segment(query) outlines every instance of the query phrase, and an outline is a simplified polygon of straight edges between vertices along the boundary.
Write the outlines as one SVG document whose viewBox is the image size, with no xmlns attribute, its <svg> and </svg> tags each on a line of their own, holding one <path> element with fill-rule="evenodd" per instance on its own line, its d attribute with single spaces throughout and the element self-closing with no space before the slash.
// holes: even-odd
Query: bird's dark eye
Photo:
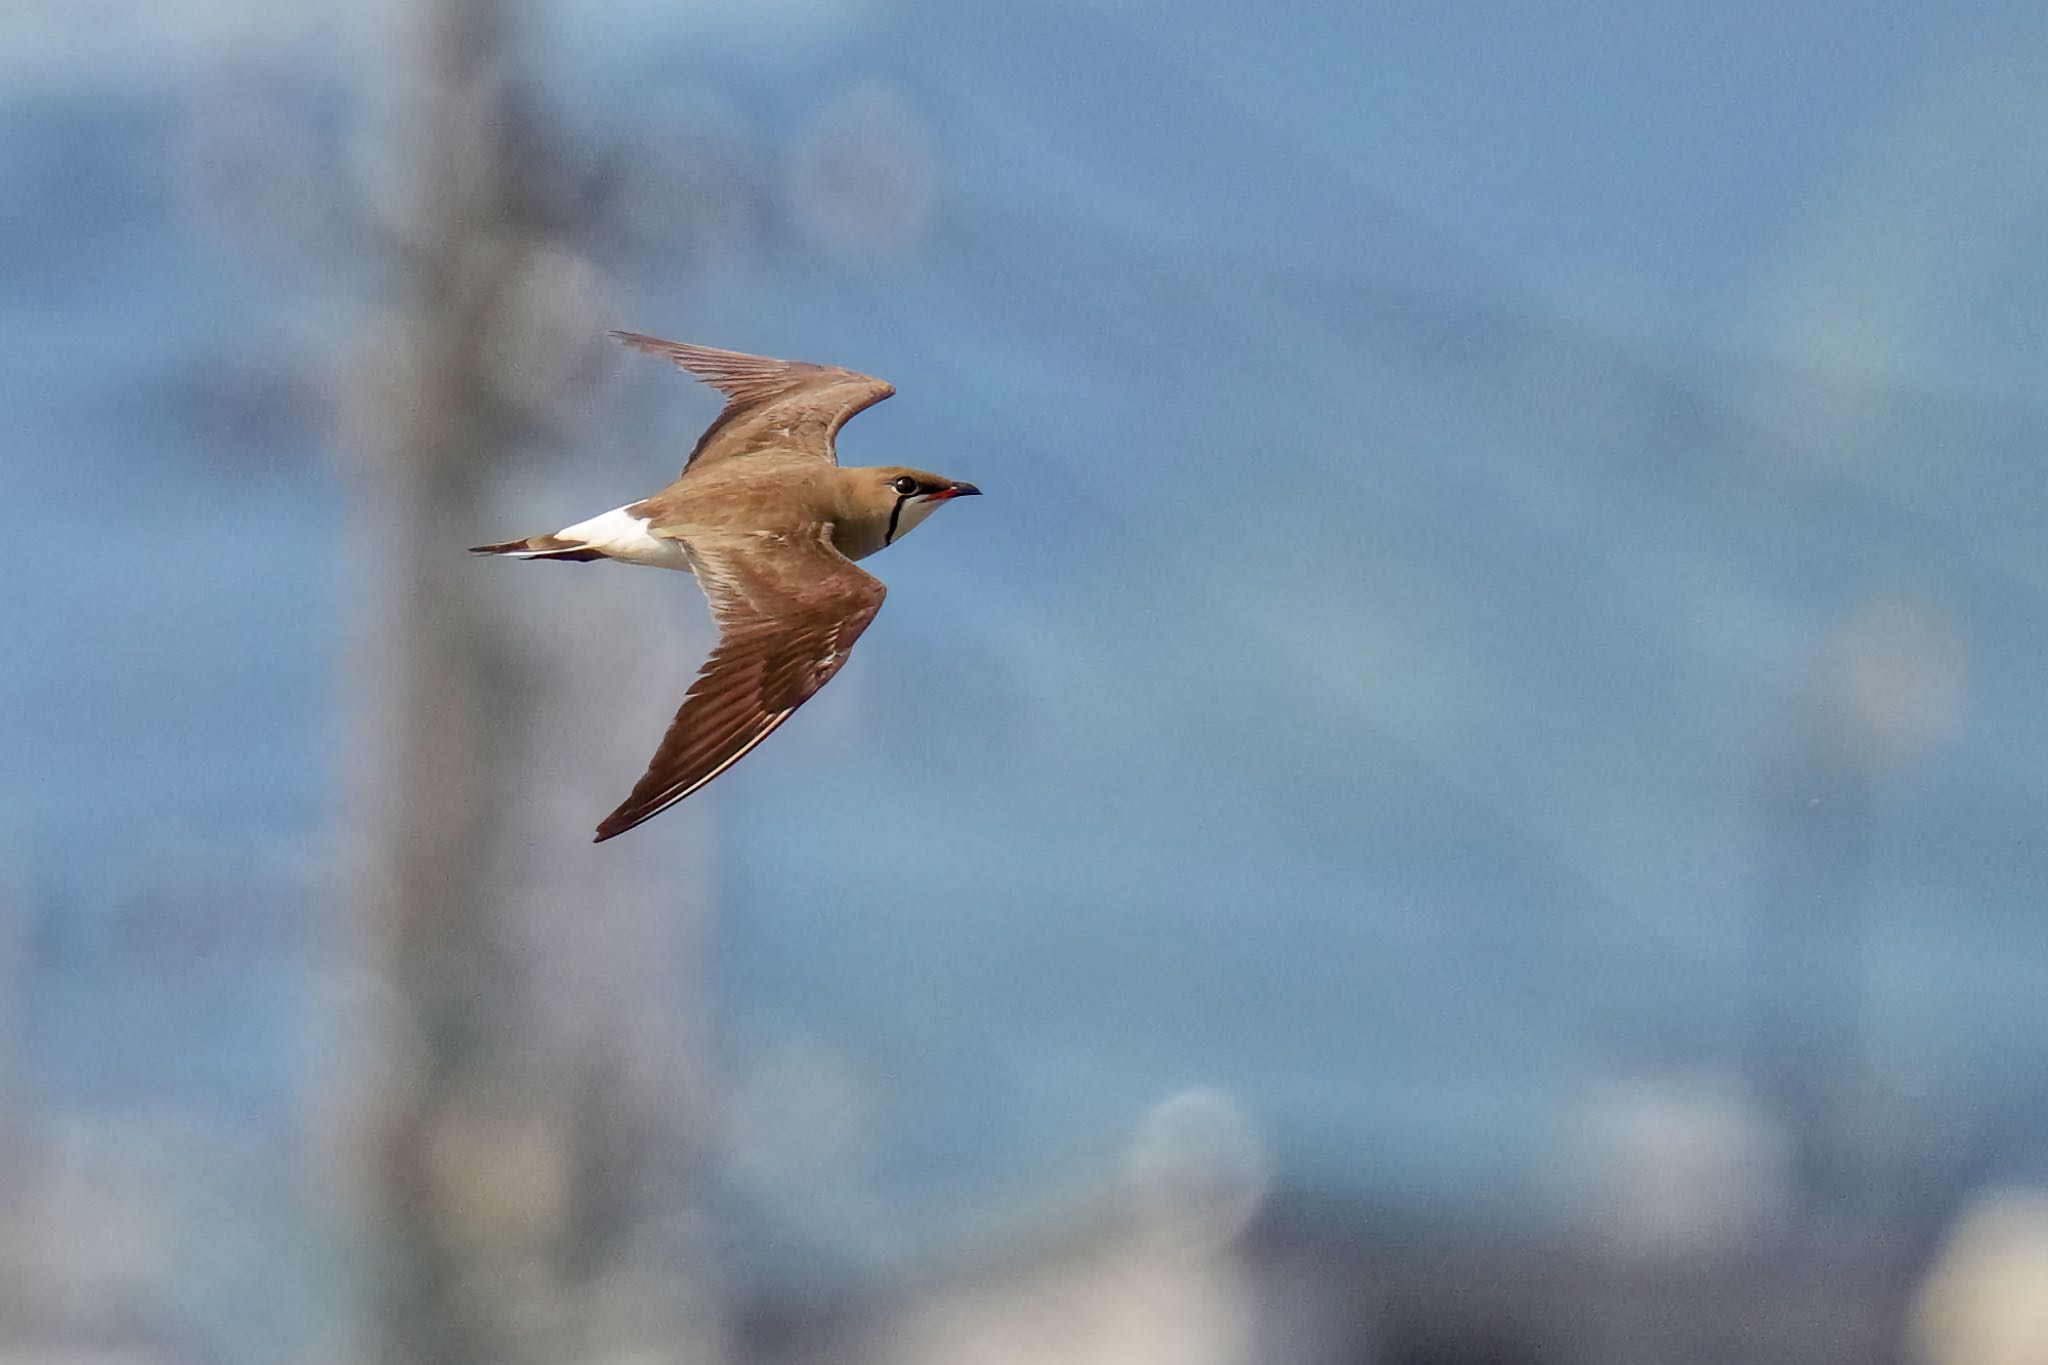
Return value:
<svg viewBox="0 0 2048 1365">
<path fill-rule="evenodd" d="M 920 486 L 918 481 L 910 476 L 905 475 L 897 477 L 891 481 L 891 486 L 899 495 L 908 496 L 918 493 Z"/>
</svg>

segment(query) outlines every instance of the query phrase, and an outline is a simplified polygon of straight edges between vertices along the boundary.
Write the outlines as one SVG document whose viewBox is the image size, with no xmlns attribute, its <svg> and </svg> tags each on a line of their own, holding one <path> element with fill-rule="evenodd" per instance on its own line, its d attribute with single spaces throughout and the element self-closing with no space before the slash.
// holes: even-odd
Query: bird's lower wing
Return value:
<svg viewBox="0 0 2048 1365">
<path fill-rule="evenodd" d="M 696 679 L 644 774 L 627 799 L 596 828 L 597 842 L 614 837 L 691 795 L 744 757 L 840 671 L 853 644 L 878 612 L 885 594 L 883 585 L 845 559 L 821 537 L 764 549 L 693 546 L 700 576 L 721 628 L 720 641 Z"/>
</svg>

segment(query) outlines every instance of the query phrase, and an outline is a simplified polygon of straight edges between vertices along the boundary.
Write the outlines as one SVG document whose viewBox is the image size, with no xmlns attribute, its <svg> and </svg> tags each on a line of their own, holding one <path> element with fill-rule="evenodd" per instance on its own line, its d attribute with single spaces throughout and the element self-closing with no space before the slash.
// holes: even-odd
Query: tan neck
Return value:
<svg viewBox="0 0 2048 1365">
<path fill-rule="evenodd" d="M 868 471 L 842 468 L 833 470 L 833 539 L 836 548 L 848 558 L 858 560 L 874 553 L 889 543 L 888 522 L 894 499 L 877 490 L 875 477 Z"/>
</svg>

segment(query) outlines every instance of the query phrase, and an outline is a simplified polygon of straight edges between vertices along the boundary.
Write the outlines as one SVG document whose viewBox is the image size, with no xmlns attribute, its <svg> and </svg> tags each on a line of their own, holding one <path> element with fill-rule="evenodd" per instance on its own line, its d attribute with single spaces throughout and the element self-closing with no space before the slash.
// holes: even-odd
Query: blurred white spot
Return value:
<svg viewBox="0 0 2048 1365">
<path fill-rule="evenodd" d="M 1182 1091 L 1157 1104 L 1141 1121 L 1125 1160 L 1124 1177 L 1127 1194 L 1141 1229 L 1147 1236 L 1176 1246 L 1207 1247 L 1230 1241 L 1248 1225 L 1262 1206 L 1270 1188 L 1269 1163 L 1264 1142 L 1250 1117 L 1234 1099 L 1220 1090 L 1203 1087 Z"/>
<path fill-rule="evenodd" d="M 1921 1357 L 1932 1365 L 2037 1365 L 2048 1360 L 2048 1190 L 2017 1187 L 1987 1191 L 1959 1219 L 1914 1305 L 1912 1331 Z"/>
<path fill-rule="evenodd" d="M 1228 1365 L 1253 1365 L 1254 1295 L 1241 1268 L 1227 1251 L 1189 1256 L 1152 1247 L 1078 1243 L 965 1283 L 950 1285 L 914 1304 L 889 1326 L 889 1339 L 879 1354 L 861 1357 L 903 1365 Z"/>
<path fill-rule="evenodd" d="M 1674 1256 L 1703 1254 L 1738 1246 L 1783 1204 L 1789 1183 L 1786 1142 L 1764 1114 L 1719 1079 L 1678 1077 L 1621 1084 L 1594 1098 L 1585 1111 L 1580 1163 L 1590 1183 L 1586 1203 L 1597 1222 L 1594 1230 L 1616 1251 Z"/>
<path fill-rule="evenodd" d="M 1953 725 L 1962 695 L 1964 653 L 1960 636 L 1946 615 L 1931 603 L 1908 597 L 1880 597 L 1866 604 L 1843 629 L 1838 641 L 1841 686 L 1854 741 L 1876 756 L 1900 761 L 1922 752 L 1943 738 Z"/>
<path fill-rule="evenodd" d="M 840 257 L 892 256 L 912 251 L 925 235 L 936 204 L 938 175 L 936 145 L 927 120 L 901 87 L 869 79 L 844 89 L 815 111 L 796 140 L 790 191 L 796 220 L 811 241 Z"/>
<path fill-rule="evenodd" d="M 1258 1307 L 1244 1257 L 1229 1241 L 1254 1217 L 1269 1187 L 1265 1148 L 1241 1105 L 1222 1091 L 1197 1087 L 1171 1095 L 1143 1116 L 1126 1157 L 1121 1185 L 1129 1223 L 1090 1199 L 1082 1206 L 1038 1208 L 1028 1237 L 923 1295 L 893 1322 L 881 1358 L 897 1365 L 1231 1365 L 1253 1365 Z M 1004 1249 L 1006 1240 L 996 1235 L 989 1245 Z"/>
</svg>

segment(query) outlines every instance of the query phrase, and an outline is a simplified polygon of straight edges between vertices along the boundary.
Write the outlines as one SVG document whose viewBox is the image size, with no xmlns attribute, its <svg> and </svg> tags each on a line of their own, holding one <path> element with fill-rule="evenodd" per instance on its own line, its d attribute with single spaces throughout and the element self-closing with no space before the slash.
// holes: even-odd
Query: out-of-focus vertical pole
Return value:
<svg viewBox="0 0 2048 1365">
<path fill-rule="evenodd" d="M 380 993 L 382 1059 L 362 1094 L 360 1174 L 376 1358 L 405 1365 L 479 1365 L 532 1358 L 519 1339 L 554 1318 L 558 1291 L 527 1240 L 542 1231 L 503 1204 L 539 1173 L 488 1167 L 512 1159 L 530 1090 L 511 1055 L 524 984 L 500 920 L 490 837 L 504 803 L 495 795 L 494 736 L 518 732 L 522 701 L 493 662 L 509 649 L 463 573 L 449 571 L 446 535 L 483 496 L 492 446 L 506 435 L 482 369 L 509 263 L 502 235 L 512 196 L 506 5 L 500 0 L 415 0 L 396 21 L 389 69 L 398 88 L 379 155 L 396 273 L 366 373 L 354 565 L 367 616 L 353 676 L 358 701 L 352 897 Z M 495 1299 L 517 1284 L 520 1313 Z"/>
<path fill-rule="evenodd" d="M 1761 1093 L 1789 1129 L 1803 1193 L 1809 1201 L 1850 1217 L 1870 1217 L 1899 1192 L 1886 1183 L 1901 1157 L 1882 1114 L 1868 996 L 1873 966 L 1871 874 L 1881 859 L 1880 798 L 1927 750 L 1943 741 L 1963 703 L 1966 656 L 1963 639 L 1940 603 L 1913 593 L 1885 593 L 1863 603 L 1831 637 L 1804 705 L 1766 763 L 1755 809 L 1759 869 L 1754 976 L 1759 994 L 1752 1067 Z"/>
<path fill-rule="evenodd" d="M 515 0 L 407 0 L 390 7 L 369 183 L 385 252 L 381 297 L 353 390 L 354 493 L 349 572 L 360 618 L 346 656 L 352 785 L 345 893 L 351 956 L 331 1017 L 342 1078 L 313 1096 L 316 1128 L 339 1154 L 348 1224 L 361 1236 L 366 1338 L 342 1345 L 344 1357 L 413 1365 L 716 1360 L 718 1327 L 686 1180 L 698 1110 L 696 941 L 709 907 L 710 843 L 705 813 L 637 838 L 593 846 L 590 827 L 636 778 L 702 651 L 682 616 L 650 632 L 645 598 L 604 569 L 472 559 L 463 547 L 556 524 L 590 497 L 587 456 L 603 444 L 585 397 L 606 353 L 602 276 L 577 250 L 594 204 L 524 81 Z M 547 487 L 571 449 L 584 461 L 573 486 Z"/>
<path fill-rule="evenodd" d="M 357 386 L 351 584 L 362 614 L 349 656 L 353 785 L 346 893 L 360 983 L 338 1013 L 349 1080 L 325 1108 L 345 1119 L 350 1208 L 364 1237 L 369 1336 L 348 1353 L 404 1365 L 506 1365 L 615 1357 L 704 1359 L 681 1319 L 703 1316 L 679 1248 L 689 1032 L 676 999 L 689 958 L 686 913 L 701 906 L 702 836 L 674 837 L 659 851 L 688 871 L 652 875 L 653 846 L 592 848 L 588 826 L 646 757 L 621 751 L 608 708 L 688 679 L 659 643 L 596 682 L 577 663 L 617 636 L 619 600 L 594 576 L 570 605 L 560 567 L 472 561 L 462 549 L 517 517 L 502 505 L 503 471 L 523 460 L 530 475 L 562 416 L 545 378 L 584 369 L 563 327 L 601 347 L 591 271 L 567 244 L 581 205 L 517 79 L 514 7 L 505 0 L 410 0 L 394 9 L 372 182 L 388 253 L 384 295 Z M 505 569 L 523 571 L 520 614 L 507 608 Z"/>
</svg>

